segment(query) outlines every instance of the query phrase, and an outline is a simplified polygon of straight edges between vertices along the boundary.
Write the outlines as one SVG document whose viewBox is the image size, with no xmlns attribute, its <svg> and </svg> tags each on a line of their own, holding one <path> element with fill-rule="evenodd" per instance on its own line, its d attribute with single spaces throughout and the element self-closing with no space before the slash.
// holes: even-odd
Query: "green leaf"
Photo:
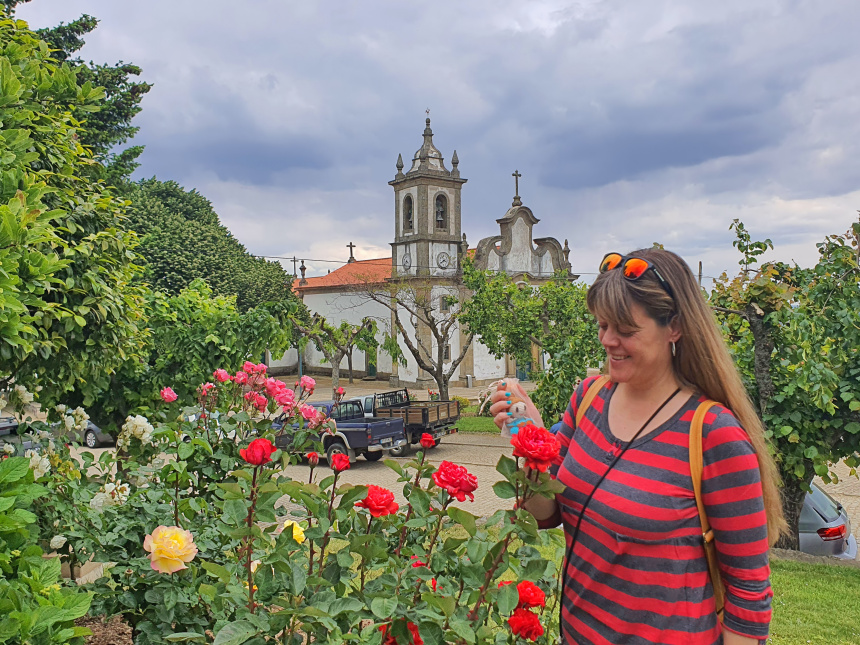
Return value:
<svg viewBox="0 0 860 645">
<path fill-rule="evenodd" d="M 470 623 L 464 620 L 451 620 L 450 625 L 451 629 L 468 643 L 475 643 L 475 633 Z"/>
<path fill-rule="evenodd" d="M 860 433 L 860 423 L 852 421 L 846 424 L 844 429 L 848 432 L 852 434 L 856 434 Z"/>
<path fill-rule="evenodd" d="M 0 512 L 4 512 L 13 506 L 17 497 L 12 497 L 0 498 Z"/>
<path fill-rule="evenodd" d="M 251 622 L 240 620 L 224 625 L 214 638 L 213 645 L 241 645 L 257 633 L 257 629 Z"/>
<path fill-rule="evenodd" d="M 364 603 L 354 598 L 345 597 L 336 599 L 331 605 L 329 609 L 329 613 L 333 618 L 344 612 L 351 613 L 357 612 L 365 607 Z"/>
<path fill-rule="evenodd" d="M 230 582 L 231 578 L 231 574 L 224 566 L 214 563 L 206 561 L 202 561 L 202 566 L 209 574 L 218 579 L 225 584 Z"/>
<path fill-rule="evenodd" d="M 241 526 L 246 522 L 248 515 L 248 508 L 244 499 L 227 499 L 224 503 L 224 515 L 235 524 Z"/>
<path fill-rule="evenodd" d="M 163 637 L 164 639 L 170 642 L 177 642 L 199 640 L 205 640 L 205 635 L 195 632 L 178 632 Z"/>
<path fill-rule="evenodd" d="M 470 536 L 474 537 L 476 530 L 476 521 L 477 517 L 461 509 L 454 507 L 449 507 L 447 513 L 450 518 L 456 523 L 461 525 L 468 532 Z"/>
<path fill-rule="evenodd" d="M 513 479 L 517 471 L 516 461 L 506 455 L 502 455 L 499 460 L 496 466 L 496 470 L 504 477 L 509 480 Z"/>
<path fill-rule="evenodd" d="M 25 476 L 29 469 L 29 459 L 22 457 L 12 457 L 0 462 L 0 483 L 12 483 L 17 481 Z"/>
<path fill-rule="evenodd" d="M 409 500 L 415 510 L 416 514 L 420 516 L 426 515 L 429 511 L 431 500 L 427 492 L 422 489 L 416 487 L 412 491 L 409 497 Z"/>
<path fill-rule="evenodd" d="M 515 583 L 510 584 L 499 587 L 497 594 L 497 601 L 499 612 L 505 616 L 512 614 L 519 601 L 519 594 Z"/>
<path fill-rule="evenodd" d="M 387 598 L 377 597 L 371 601 L 371 610 L 378 618 L 385 619 L 391 618 L 394 614 L 398 603 L 396 598 L 386 597 Z"/>
<path fill-rule="evenodd" d="M 516 497 L 516 490 L 513 484 L 507 481 L 499 481 L 493 485 L 493 490 L 498 497 L 502 499 L 510 499 Z"/>
<path fill-rule="evenodd" d="M 305 590 L 307 578 L 307 574 L 303 563 L 299 562 L 295 562 L 291 564 L 292 574 L 293 594 L 297 596 L 301 595 Z"/>
</svg>

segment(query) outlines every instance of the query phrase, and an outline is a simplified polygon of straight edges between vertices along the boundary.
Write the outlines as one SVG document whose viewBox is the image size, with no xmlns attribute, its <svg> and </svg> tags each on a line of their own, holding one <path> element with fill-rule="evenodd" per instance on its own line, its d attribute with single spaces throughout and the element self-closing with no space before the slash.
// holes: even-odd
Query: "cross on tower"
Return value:
<svg viewBox="0 0 860 645">
<path fill-rule="evenodd" d="M 350 256 L 348 260 L 348 263 L 352 263 L 356 261 L 353 255 L 353 249 L 357 246 L 350 242 L 347 246 L 350 250 Z"/>
<path fill-rule="evenodd" d="M 518 184 L 518 179 L 523 176 L 516 169 L 512 175 L 515 179 L 515 194 L 514 199 L 512 205 L 517 206 L 523 205 L 519 195 Z"/>
</svg>

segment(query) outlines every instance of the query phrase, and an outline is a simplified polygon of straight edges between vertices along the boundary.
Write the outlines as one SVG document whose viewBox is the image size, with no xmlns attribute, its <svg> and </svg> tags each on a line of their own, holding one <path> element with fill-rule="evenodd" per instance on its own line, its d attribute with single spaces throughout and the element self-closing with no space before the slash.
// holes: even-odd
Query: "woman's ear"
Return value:
<svg viewBox="0 0 860 645">
<path fill-rule="evenodd" d="M 679 318 L 677 315 L 673 317 L 669 324 L 669 341 L 674 343 L 681 339 L 681 330 Z"/>
</svg>

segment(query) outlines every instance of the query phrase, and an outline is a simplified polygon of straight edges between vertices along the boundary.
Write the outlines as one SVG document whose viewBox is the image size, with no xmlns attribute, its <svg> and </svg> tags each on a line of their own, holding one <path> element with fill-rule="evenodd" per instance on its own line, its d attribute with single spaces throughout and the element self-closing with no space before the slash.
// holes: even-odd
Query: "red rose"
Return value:
<svg viewBox="0 0 860 645">
<path fill-rule="evenodd" d="M 423 448 L 427 449 L 431 448 L 435 446 L 435 441 L 433 437 L 428 433 L 422 433 L 420 440 L 420 444 Z"/>
<path fill-rule="evenodd" d="M 415 555 L 413 555 L 412 557 L 411 555 L 412 564 L 412 568 L 416 568 L 427 567 L 427 564 L 421 560 L 420 560 L 419 556 Z"/>
<path fill-rule="evenodd" d="M 407 644 L 399 643 L 397 639 L 392 635 L 388 635 L 389 624 L 384 624 L 379 626 L 379 629 L 382 633 L 382 645 L 409 645 Z M 407 626 L 410 633 L 412 645 L 423 645 L 423 640 L 420 636 L 418 628 L 414 623 L 408 621 Z"/>
<path fill-rule="evenodd" d="M 432 480 L 440 487 L 446 489 L 449 494 L 461 502 L 465 501 L 467 495 L 470 499 L 470 501 L 474 501 L 473 491 L 477 489 L 478 483 L 476 477 L 470 473 L 463 467 L 447 461 L 442 461 L 438 468 L 432 475 Z"/>
<path fill-rule="evenodd" d="M 436 592 L 438 584 L 436 579 L 435 578 L 431 578 L 429 582 L 433 592 Z"/>
<path fill-rule="evenodd" d="M 365 498 L 354 505 L 357 507 L 366 508 L 373 517 L 380 517 L 396 513 L 400 506 L 394 500 L 394 496 L 392 492 L 384 488 L 372 484 L 368 486 L 368 492 Z"/>
<path fill-rule="evenodd" d="M 513 583 L 513 581 L 502 581 L 498 583 L 497 588 L 501 589 L 503 587 L 509 585 Z"/>
<path fill-rule="evenodd" d="M 258 466 L 271 462 L 271 454 L 275 452 L 276 448 L 268 439 L 262 438 L 258 438 L 251 442 L 247 448 L 240 450 L 240 455 L 247 463 Z"/>
<path fill-rule="evenodd" d="M 350 461 L 348 455 L 341 453 L 337 453 L 331 456 L 330 463 L 330 467 L 337 473 L 341 472 L 350 468 Z"/>
<path fill-rule="evenodd" d="M 557 437 L 544 428 L 528 423 L 520 428 L 518 433 L 511 436 L 511 444 L 514 448 L 513 453 L 514 457 L 523 457 L 526 461 L 526 466 L 544 473 L 558 457 L 560 448 Z"/>
<path fill-rule="evenodd" d="M 540 621 L 538 615 L 533 612 L 523 608 L 517 608 L 507 622 L 513 634 L 521 637 L 525 639 L 534 641 L 545 633 Z"/>
<path fill-rule="evenodd" d="M 320 457 L 318 453 L 314 451 L 306 453 L 306 457 L 310 466 L 315 467 L 318 465 Z"/>
<path fill-rule="evenodd" d="M 530 581 L 521 581 L 517 586 L 519 597 L 519 602 L 518 606 L 521 608 L 526 608 L 541 607 L 545 606 L 546 598 L 544 591 Z"/>
</svg>

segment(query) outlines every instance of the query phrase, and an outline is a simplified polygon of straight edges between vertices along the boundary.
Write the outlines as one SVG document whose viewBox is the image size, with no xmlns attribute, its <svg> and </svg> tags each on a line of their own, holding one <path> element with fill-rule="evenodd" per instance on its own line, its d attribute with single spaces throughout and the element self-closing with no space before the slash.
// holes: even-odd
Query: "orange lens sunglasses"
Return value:
<svg viewBox="0 0 860 645">
<path fill-rule="evenodd" d="M 644 259 L 624 256 L 616 252 L 612 252 L 605 255 L 600 264 L 600 272 L 602 273 L 616 269 L 620 267 L 625 278 L 631 280 L 637 280 L 649 270 L 653 272 L 661 286 L 674 301 L 674 295 L 673 290 L 654 265 Z"/>
</svg>

